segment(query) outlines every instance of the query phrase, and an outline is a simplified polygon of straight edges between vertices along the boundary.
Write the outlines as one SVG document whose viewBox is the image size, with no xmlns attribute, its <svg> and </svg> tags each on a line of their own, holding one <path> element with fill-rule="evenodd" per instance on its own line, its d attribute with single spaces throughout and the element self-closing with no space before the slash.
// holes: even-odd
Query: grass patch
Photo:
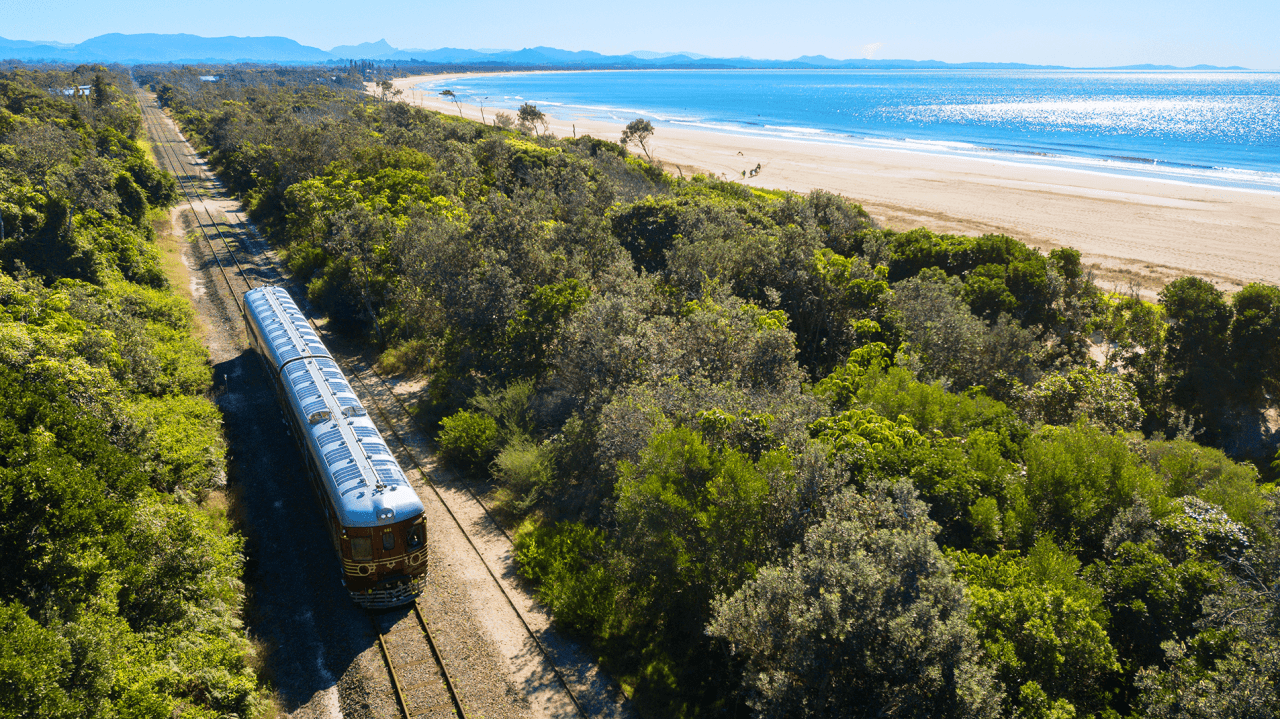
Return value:
<svg viewBox="0 0 1280 719">
<path fill-rule="evenodd" d="M 377 365 L 377 369 L 381 374 L 412 376 L 425 372 L 431 367 L 433 354 L 430 343 L 424 339 L 414 339 L 390 348 L 380 356 Z"/>
<path fill-rule="evenodd" d="M 156 247 L 159 251 L 161 270 L 168 281 L 174 293 L 193 305 L 195 298 L 192 272 L 184 260 L 184 252 L 189 241 L 175 231 L 173 211 L 153 208 L 148 211 L 147 219 L 155 234 Z M 192 334 L 201 344 L 205 344 L 208 329 L 199 313 L 194 313 Z"/>
</svg>

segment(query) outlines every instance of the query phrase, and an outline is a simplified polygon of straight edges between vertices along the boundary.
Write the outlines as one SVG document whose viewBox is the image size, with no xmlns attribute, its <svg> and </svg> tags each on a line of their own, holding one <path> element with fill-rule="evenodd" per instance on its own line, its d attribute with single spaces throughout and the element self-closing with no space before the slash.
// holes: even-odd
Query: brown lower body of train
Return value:
<svg viewBox="0 0 1280 719">
<path fill-rule="evenodd" d="M 352 527 L 340 529 L 336 536 L 335 546 L 341 558 L 344 584 L 355 603 L 370 609 L 387 608 L 411 602 L 422 592 L 428 560 L 423 515 L 418 515 L 397 523 L 374 527 Z"/>
</svg>

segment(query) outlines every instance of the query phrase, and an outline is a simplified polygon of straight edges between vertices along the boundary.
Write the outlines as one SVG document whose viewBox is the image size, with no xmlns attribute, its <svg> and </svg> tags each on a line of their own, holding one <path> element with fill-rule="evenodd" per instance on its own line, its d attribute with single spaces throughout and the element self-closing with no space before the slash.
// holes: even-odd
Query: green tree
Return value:
<svg viewBox="0 0 1280 719">
<path fill-rule="evenodd" d="M 1137 500 L 1145 501 L 1159 519 L 1170 511 L 1161 483 L 1153 471 L 1131 452 L 1124 438 L 1107 434 L 1093 427 L 1079 424 L 1066 427 L 1045 427 L 1023 445 L 1027 476 L 1019 490 L 1024 496 L 1013 508 L 1023 535 L 1024 546 L 1029 546 L 1037 535 L 1047 533 L 1080 547 L 1083 555 L 1090 560 L 1101 554 L 1105 537 L 1113 519 Z"/>
<path fill-rule="evenodd" d="M 50 719 L 79 716 L 82 710 L 63 688 L 72 670 L 72 656 L 67 641 L 55 632 L 45 628 L 30 618 L 21 603 L 0 604 L 0 719 Z"/>
<path fill-rule="evenodd" d="M 633 142 L 639 145 L 647 158 L 652 162 L 652 158 L 648 149 L 648 142 L 654 133 L 654 128 L 650 122 L 642 118 L 637 118 L 629 123 L 623 131 L 619 143 L 624 147 Z"/>
<path fill-rule="evenodd" d="M 995 666 L 997 678 L 1010 690 L 1010 702 L 1017 707 L 1027 697 L 1042 693 L 1054 702 L 1065 701 L 1078 710 L 1094 713 L 1107 705 L 1103 692 L 1120 666 L 1106 630 L 1110 618 L 1102 602 L 1102 593 L 1079 577 L 1080 561 L 1058 547 L 1049 537 L 1041 537 L 1024 558 L 1011 551 L 990 557 L 960 552 L 952 555 L 960 565 L 959 575 L 967 582 L 972 611 L 968 619 L 976 629 L 988 660 Z"/>
<path fill-rule="evenodd" d="M 1202 601 L 1204 615 L 1197 624 L 1201 632 L 1189 640 L 1168 640 L 1162 646 L 1165 655 L 1162 663 L 1139 671 L 1135 684 L 1142 693 L 1134 705 L 1143 715 L 1163 719 L 1216 719 L 1228 717 L 1270 717 L 1280 714 L 1280 625 L 1277 621 L 1277 580 L 1280 576 L 1280 548 L 1274 540 L 1253 544 L 1231 574 L 1225 576 L 1226 588 Z M 1273 527 L 1278 512 L 1274 496 L 1270 497 L 1267 515 Z"/>
<path fill-rule="evenodd" d="M 1231 299 L 1234 316 L 1230 331 L 1230 351 L 1237 376 L 1254 405 L 1264 405 L 1266 394 L 1275 397 L 1280 391 L 1280 288 L 1258 283 L 1251 283 L 1235 294 Z"/>
<path fill-rule="evenodd" d="M 784 453 L 768 454 L 757 463 L 735 449 L 709 447 L 698 431 L 679 426 L 652 437 L 638 464 L 623 463 L 619 468 L 616 511 L 621 550 L 631 560 L 634 581 L 653 587 L 655 600 L 676 625 L 698 629 L 705 620 L 712 597 L 733 591 L 755 571 L 772 549 L 763 523 L 770 484 L 768 474 L 789 471 L 789 460 Z"/>
<path fill-rule="evenodd" d="M 449 89 L 444 89 L 439 94 L 448 100 L 454 102 L 459 113 L 459 116 L 462 117 L 460 106 L 460 102 L 454 92 Z"/>
<path fill-rule="evenodd" d="M 510 362 L 521 375 L 536 376 L 545 370 L 547 355 L 564 322 L 587 302 L 591 293 L 578 279 L 570 278 L 562 282 L 538 287 L 525 300 L 516 317 L 508 322 L 507 343 L 511 355 Z"/>
<path fill-rule="evenodd" d="M 951 577 L 951 567 L 931 538 L 936 529 L 908 483 L 875 485 L 866 495 L 845 491 L 833 499 L 825 520 L 812 528 L 787 561 L 766 567 L 734 594 L 718 598 L 708 633 L 727 642 L 733 654 L 745 663 L 743 689 L 756 717 L 998 717 L 1001 690 L 980 662 L 981 652 L 973 631 L 966 622 L 967 608 L 962 586 Z"/>
<path fill-rule="evenodd" d="M 989 325 L 973 314 L 962 298 L 965 286 L 958 278 L 946 276 L 942 270 L 934 268 L 895 284 L 889 303 L 889 320 L 918 362 L 924 379 L 940 380 L 958 390 L 989 382 L 999 371 L 1030 380 L 1036 373 L 1035 365 L 1040 351 L 1033 332 L 1023 328 L 1005 314 Z"/>
<path fill-rule="evenodd" d="M 1017 394 L 1027 421 L 1058 425 L 1068 425 L 1078 421 L 1083 421 L 1109 431 L 1133 431 L 1140 427 L 1145 414 L 1135 388 L 1124 376 L 1091 367 L 1078 367 L 1066 373 L 1054 373 L 1045 375 L 1034 385 Z"/>
<path fill-rule="evenodd" d="M 110 91 L 108 82 L 105 76 L 101 73 L 95 73 L 91 85 L 91 101 L 94 107 L 98 109 L 105 108 L 110 102 Z"/>
<path fill-rule="evenodd" d="M 1111 636 L 1132 675 L 1138 668 L 1159 664 L 1164 658 L 1163 643 L 1170 641 L 1185 641 L 1196 635 L 1195 625 L 1201 617 L 1201 603 L 1207 597 L 1224 589 L 1225 576 L 1216 565 L 1192 559 L 1176 565 L 1156 551 L 1153 541 L 1137 544 L 1126 542 L 1115 550 L 1114 556 L 1090 566 L 1088 572 L 1089 580 L 1102 590 L 1113 619 Z"/>
<path fill-rule="evenodd" d="M 1205 280 L 1195 277 L 1186 277 L 1174 281 L 1161 290 L 1160 298 L 1170 325 L 1166 335 L 1165 352 L 1169 391 L 1172 402 L 1188 412 L 1201 427 L 1216 417 L 1215 405 L 1236 405 L 1230 395 L 1232 385 L 1231 366 L 1221 360 L 1230 352 L 1230 330 L 1233 317 L 1232 307 L 1226 302 L 1221 291 Z M 1211 428 L 1215 433 L 1225 428 L 1219 425 Z"/>
<path fill-rule="evenodd" d="M 524 103 L 517 109 L 517 117 L 518 127 L 527 130 L 532 129 L 537 135 L 540 127 L 545 133 L 547 125 L 547 119 L 544 113 L 535 105 L 528 103 Z"/>
</svg>

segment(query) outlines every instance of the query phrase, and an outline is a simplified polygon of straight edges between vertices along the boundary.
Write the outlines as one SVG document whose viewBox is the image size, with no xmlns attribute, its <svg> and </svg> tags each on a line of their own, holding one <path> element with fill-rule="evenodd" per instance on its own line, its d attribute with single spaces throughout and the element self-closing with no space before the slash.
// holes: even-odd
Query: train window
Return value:
<svg viewBox="0 0 1280 719">
<path fill-rule="evenodd" d="M 352 558 L 355 561 L 372 561 L 372 542 L 370 537 L 352 537 L 350 541 L 351 546 Z"/>
<path fill-rule="evenodd" d="M 419 524 L 411 528 L 408 537 L 408 545 L 410 549 L 415 549 L 421 546 L 423 542 L 423 525 Z"/>
<path fill-rule="evenodd" d="M 393 532 L 389 531 L 384 531 L 382 539 L 383 550 L 391 550 L 395 548 L 395 538 Z"/>
</svg>

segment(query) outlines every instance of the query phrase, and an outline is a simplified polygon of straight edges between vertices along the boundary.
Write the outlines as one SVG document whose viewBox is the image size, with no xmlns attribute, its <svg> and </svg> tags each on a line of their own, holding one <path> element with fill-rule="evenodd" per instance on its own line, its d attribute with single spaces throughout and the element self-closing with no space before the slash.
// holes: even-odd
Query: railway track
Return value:
<svg viewBox="0 0 1280 719">
<path fill-rule="evenodd" d="M 370 614 L 381 652 L 389 672 L 398 705 L 404 717 L 433 716 L 444 711 L 451 712 L 459 719 L 466 719 L 467 715 L 458 692 L 426 619 L 416 601 L 412 606 L 412 620 L 407 616 L 398 624 L 408 623 L 417 625 L 386 630 L 383 621 L 388 612 Z M 443 687 L 448 699 L 442 701 L 439 692 Z M 423 653 L 420 646 L 425 642 L 428 651 Z"/>
<path fill-rule="evenodd" d="M 148 136 L 179 185 L 180 192 L 191 208 L 199 232 L 236 306 L 237 314 L 242 314 L 241 298 L 245 292 L 263 284 L 283 284 L 283 275 L 265 250 L 242 214 L 235 223 L 240 229 L 232 231 L 231 212 L 221 212 L 227 221 L 221 224 L 208 207 L 213 197 L 202 198 L 202 184 L 214 181 L 186 171 L 196 166 L 196 161 L 182 162 L 179 149 L 191 147 L 174 127 L 170 126 L 156 103 L 139 89 L 138 95 Z M 463 701 L 421 606 L 415 601 L 411 606 L 417 629 L 402 627 L 410 615 L 401 616 L 389 630 L 384 622 L 396 612 L 370 612 L 370 616 L 399 710 L 406 719 L 427 716 L 467 716 Z M 347 376 L 359 386 L 361 399 L 378 413 L 387 429 L 460 532 L 532 642 L 571 705 L 574 714 L 586 719 L 589 715 L 552 656 L 471 535 L 448 502 L 402 432 L 417 426 L 402 399 L 396 395 L 384 378 L 371 368 L 350 366 L 348 361 L 336 357 Z M 508 541 L 510 537 L 469 487 L 466 491 Z M 232 243 L 242 248 L 240 253 L 253 258 L 255 264 L 242 263 Z M 329 334 L 308 318 L 314 330 L 329 342 Z M 382 391 L 372 386 L 365 374 L 371 375 Z M 208 222 L 200 220 L 201 209 Z"/>
</svg>

